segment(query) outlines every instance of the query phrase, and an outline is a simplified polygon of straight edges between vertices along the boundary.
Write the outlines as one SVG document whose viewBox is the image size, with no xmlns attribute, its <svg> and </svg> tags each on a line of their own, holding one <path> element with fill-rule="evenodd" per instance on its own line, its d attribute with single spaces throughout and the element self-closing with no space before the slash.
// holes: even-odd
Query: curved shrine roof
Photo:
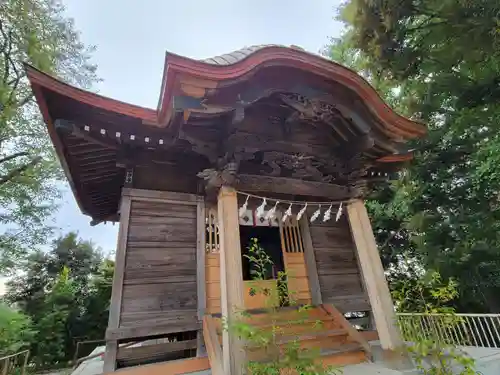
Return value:
<svg viewBox="0 0 500 375">
<path fill-rule="evenodd" d="M 255 45 L 222 55 L 200 60 L 196 60 L 170 53 L 166 55 L 159 102 L 156 109 L 146 108 L 123 102 L 73 87 L 30 66 L 26 66 L 27 75 L 63 167 L 82 211 L 98 220 L 114 217 L 118 208 L 119 196 L 125 173 L 123 169 L 117 169 L 120 148 L 126 143 L 141 139 L 143 148 L 169 148 L 168 139 L 178 138 L 179 131 L 186 123 L 193 122 L 199 125 L 209 122 L 217 123 L 218 119 L 233 117 L 238 112 L 270 98 L 282 98 L 285 107 L 301 112 L 300 116 L 312 119 L 318 116 L 318 107 L 329 106 L 329 116 L 333 113 L 345 119 L 342 131 L 338 131 L 339 141 L 346 130 L 355 136 L 372 133 L 375 137 L 375 153 L 383 165 L 402 163 L 411 155 L 399 151 L 401 142 L 425 135 L 426 129 L 424 125 L 401 116 L 391 109 L 365 79 L 346 67 L 297 47 L 288 47 L 276 45 Z M 103 139 L 97 139 L 88 129 L 88 124 L 95 125 Z M 91 169 L 101 161 L 105 164 L 101 174 Z M 67 128 L 68 120 L 81 125 Z M 106 194 L 101 193 L 103 184 L 109 187 Z"/>
</svg>

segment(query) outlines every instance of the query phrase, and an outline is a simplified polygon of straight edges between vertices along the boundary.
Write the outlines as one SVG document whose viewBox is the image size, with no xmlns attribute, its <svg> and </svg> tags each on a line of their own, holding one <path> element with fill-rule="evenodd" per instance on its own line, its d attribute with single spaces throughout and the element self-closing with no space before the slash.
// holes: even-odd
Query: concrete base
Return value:
<svg viewBox="0 0 500 375">
<path fill-rule="evenodd" d="M 371 341 L 370 344 L 372 348 L 374 363 L 364 363 L 342 367 L 342 375 L 420 375 L 421 373 L 415 369 L 412 365 L 407 368 L 401 364 L 409 365 L 407 357 L 403 359 L 394 353 L 387 353 L 382 350 L 378 341 Z M 485 375 L 496 375 L 500 374 L 500 349 L 490 348 L 468 347 L 462 347 L 461 349 L 476 360 L 476 370 Z M 102 374 L 102 358 L 98 357 L 84 363 L 75 370 L 71 375 L 98 375 Z M 211 375 L 211 370 L 190 373 L 189 375 Z M 96 348 L 97 351 L 104 348 Z"/>
<path fill-rule="evenodd" d="M 387 352 L 383 351 L 378 341 L 370 341 L 372 349 L 374 363 L 369 363 L 345 367 L 343 373 L 347 375 L 365 375 L 369 374 L 390 375 L 419 375 L 421 374 L 408 356 L 400 357 L 395 353 Z M 463 352 L 475 359 L 476 363 L 475 370 L 484 375 L 496 375 L 500 374 L 500 349 L 496 348 L 464 347 L 459 347 Z M 456 368 L 456 373 L 460 374 L 460 369 Z"/>
<path fill-rule="evenodd" d="M 382 349 L 379 341 L 371 341 L 369 342 L 372 352 L 372 360 L 376 363 L 386 368 L 398 371 L 411 371 L 415 370 L 415 366 L 413 362 L 404 348 L 400 350 L 391 351 Z"/>
<path fill-rule="evenodd" d="M 381 364 L 373 363 L 362 363 L 354 365 L 347 366 L 342 368 L 342 375 L 417 375 L 418 373 L 412 370 L 412 372 L 402 371 L 390 369 Z"/>
</svg>

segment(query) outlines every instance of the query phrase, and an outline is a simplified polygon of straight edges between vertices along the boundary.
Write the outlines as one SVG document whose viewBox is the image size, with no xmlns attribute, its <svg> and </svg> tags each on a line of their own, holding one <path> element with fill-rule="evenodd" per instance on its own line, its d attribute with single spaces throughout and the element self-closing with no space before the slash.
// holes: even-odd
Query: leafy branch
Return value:
<svg viewBox="0 0 500 375">
<path fill-rule="evenodd" d="M 288 374 L 315 375 L 340 374 L 341 370 L 323 365 L 318 359 L 320 353 L 319 349 L 301 347 L 300 338 L 300 327 L 309 329 L 321 329 L 322 321 L 318 320 L 311 323 L 308 319 L 308 312 L 312 306 L 307 305 L 299 306 L 293 292 L 289 291 L 287 285 L 288 273 L 279 271 L 277 275 L 276 286 L 271 288 L 258 283 L 249 291 L 252 296 L 263 295 L 266 299 L 266 315 L 269 319 L 269 323 L 264 325 L 254 322 L 252 315 L 246 311 L 240 312 L 237 319 L 230 324 L 223 322 L 224 328 L 242 340 L 250 358 L 247 359 L 246 368 L 251 375 Z M 252 238 L 248 247 L 248 254 L 243 255 L 252 263 L 251 275 L 254 281 L 265 281 L 269 267 L 273 266 L 273 261 L 261 246 L 256 238 Z M 286 304 L 295 307 L 294 313 L 285 320 L 281 316 L 280 307 Z M 284 335 L 295 338 L 287 342 L 281 342 Z"/>
</svg>

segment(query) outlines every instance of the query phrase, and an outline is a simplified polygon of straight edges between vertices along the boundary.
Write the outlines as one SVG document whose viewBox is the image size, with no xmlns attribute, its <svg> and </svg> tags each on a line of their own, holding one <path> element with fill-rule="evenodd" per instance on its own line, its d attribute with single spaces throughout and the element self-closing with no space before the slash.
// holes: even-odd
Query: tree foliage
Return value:
<svg viewBox="0 0 500 375">
<path fill-rule="evenodd" d="M 308 313 L 311 307 L 310 305 L 300 305 L 294 292 L 288 289 L 286 280 L 290 275 L 280 270 L 277 275 L 276 288 L 271 288 L 257 284 L 248 291 L 251 296 L 260 295 L 265 298 L 266 313 L 270 321 L 269 325 L 256 324 L 251 315 L 246 311 L 238 312 L 236 319 L 222 322 L 225 330 L 243 340 L 247 355 L 254 358 L 247 361 L 245 365 L 245 370 L 253 375 L 284 374 L 292 374 L 313 375 L 340 374 L 340 370 L 329 365 L 324 365 L 320 360 L 320 348 L 308 347 L 302 347 L 300 340 L 301 331 L 297 327 L 311 325 Z M 260 244 L 257 238 L 252 238 L 248 245 L 248 254 L 243 255 L 250 261 L 252 280 L 257 281 L 263 281 L 267 279 L 269 269 L 274 265 L 273 261 Z M 284 305 L 295 306 L 295 310 L 290 310 L 286 320 L 280 317 L 281 309 Z M 310 330 L 321 330 L 323 325 L 321 319 L 313 322 Z M 280 341 L 285 335 L 294 339 L 284 344 Z"/>
<path fill-rule="evenodd" d="M 20 351 L 29 347 L 29 345 L 33 338 L 35 333 L 31 328 L 31 319 L 24 314 L 9 307 L 4 304 L 0 304 L 0 357 L 12 354 Z"/>
<path fill-rule="evenodd" d="M 340 9 L 339 18 L 346 23 L 346 32 L 326 49 L 326 53 L 337 60 L 360 70 L 399 112 L 425 122 L 429 130 L 428 136 L 409 145 L 416 148 L 415 159 L 398 181 L 377 191 L 369 205 L 386 266 L 393 276 L 409 277 L 406 266 L 410 258 L 412 267 L 438 270 L 444 280 L 452 278 L 458 283 L 458 295 L 452 304 L 461 312 L 500 312 L 500 239 L 499 172 L 500 146 L 498 134 L 500 115 L 500 3 L 493 0 L 430 0 L 425 2 L 414 0 L 350 0 Z"/>
<path fill-rule="evenodd" d="M 71 343 L 72 337 L 66 333 L 71 330 L 71 317 L 74 313 L 75 287 L 75 282 L 69 278 L 69 268 L 64 267 L 50 291 L 45 297 L 42 309 L 39 313 L 36 322 L 37 333 L 33 345 L 35 347 L 34 354 L 36 365 L 41 368 L 48 368 L 63 365 L 61 362 L 67 357 L 66 349 Z"/>
<path fill-rule="evenodd" d="M 52 248 L 48 253 L 34 252 L 22 265 L 21 272 L 7 284 L 6 300 L 31 319 L 31 329 L 36 332 L 30 346 L 35 363 L 39 367 L 44 368 L 62 365 L 72 358 L 75 349 L 76 341 L 102 339 L 107 326 L 114 262 L 103 258 L 101 251 L 90 242 L 79 239 L 76 233 L 70 233 L 53 241 Z"/>
<path fill-rule="evenodd" d="M 37 244 L 43 244 L 47 236 L 48 228 L 44 219 L 53 211 L 58 194 L 55 182 L 60 173 L 45 127 L 35 103 L 22 63 L 26 62 L 46 72 L 82 87 L 89 87 L 96 79 L 95 71 L 96 67 L 89 62 L 92 49 L 84 46 L 72 20 L 65 17 L 64 8 L 60 0 L 5 0 L 0 2 L 0 222 L 2 228 L 0 235 L 0 271 L 6 272 L 13 267 L 18 257 Z"/>
</svg>

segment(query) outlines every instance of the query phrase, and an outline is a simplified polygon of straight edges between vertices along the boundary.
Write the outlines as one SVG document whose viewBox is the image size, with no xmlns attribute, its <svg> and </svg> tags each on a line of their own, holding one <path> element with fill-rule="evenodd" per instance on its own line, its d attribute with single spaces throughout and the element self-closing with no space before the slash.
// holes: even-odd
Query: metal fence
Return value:
<svg viewBox="0 0 500 375">
<path fill-rule="evenodd" d="M 11 355 L 5 356 L 0 358 L 0 375 L 12 375 L 14 374 L 25 375 L 28 362 L 29 354 L 29 350 L 25 350 Z"/>
<path fill-rule="evenodd" d="M 460 346 L 470 346 L 496 348 L 500 348 L 500 314 L 435 314 L 413 313 L 397 313 L 399 326 L 404 340 L 413 342 L 424 339 L 436 341 L 445 344 Z"/>
</svg>

